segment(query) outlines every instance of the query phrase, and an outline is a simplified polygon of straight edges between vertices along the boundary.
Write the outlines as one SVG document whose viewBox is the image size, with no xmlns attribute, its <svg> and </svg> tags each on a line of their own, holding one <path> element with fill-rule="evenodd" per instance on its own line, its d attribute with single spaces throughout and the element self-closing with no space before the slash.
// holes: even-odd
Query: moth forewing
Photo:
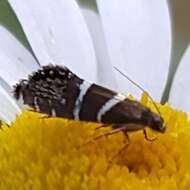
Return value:
<svg viewBox="0 0 190 190">
<path fill-rule="evenodd" d="M 36 111 L 45 113 L 51 116 L 62 117 L 70 119 L 74 119 L 84 121 L 93 121 L 105 124 L 109 124 L 112 125 L 113 129 L 119 129 L 125 133 L 130 131 L 143 130 L 147 126 L 152 129 L 159 132 L 164 132 L 165 128 L 163 120 L 159 114 L 153 113 L 150 109 L 138 102 L 130 99 L 123 95 L 114 91 L 89 82 L 80 78 L 70 71 L 68 68 L 56 65 L 46 65 L 30 75 L 27 80 L 23 80 L 14 87 L 14 95 L 16 99 L 23 98 L 23 103 L 31 107 Z"/>
</svg>

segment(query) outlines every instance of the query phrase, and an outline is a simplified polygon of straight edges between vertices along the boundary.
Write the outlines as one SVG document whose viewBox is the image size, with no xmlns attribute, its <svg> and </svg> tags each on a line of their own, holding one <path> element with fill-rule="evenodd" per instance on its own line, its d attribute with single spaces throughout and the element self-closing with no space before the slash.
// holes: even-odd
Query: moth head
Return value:
<svg viewBox="0 0 190 190">
<path fill-rule="evenodd" d="M 160 114 L 155 113 L 148 109 L 146 109 L 142 114 L 142 120 L 144 121 L 144 125 L 148 126 L 150 128 L 155 131 L 162 133 L 164 133 L 166 129 L 166 127 L 165 127 L 163 118 L 160 115 Z"/>
<path fill-rule="evenodd" d="M 150 112 L 150 117 L 148 119 L 148 126 L 155 131 L 159 132 L 164 133 L 166 129 L 166 126 L 164 125 L 164 121 L 162 117 L 160 115 L 153 112 Z"/>
</svg>

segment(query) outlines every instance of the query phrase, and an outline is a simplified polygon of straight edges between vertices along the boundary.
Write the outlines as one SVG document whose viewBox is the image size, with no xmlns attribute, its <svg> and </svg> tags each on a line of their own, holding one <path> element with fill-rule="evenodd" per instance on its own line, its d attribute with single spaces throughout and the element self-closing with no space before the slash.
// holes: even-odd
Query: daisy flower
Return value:
<svg viewBox="0 0 190 190">
<path fill-rule="evenodd" d="M 172 7 L 175 3 L 169 5 L 166 1 L 152 2 L 147 3 L 141 0 L 130 1 L 126 0 L 103 0 L 96 1 L 97 11 L 82 7 L 74 0 L 58 0 L 54 1 L 48 0 L 31 0 L 27 2 L 23 0 L 8 0 L 26 36 L 27 42 L 24 46 L 4 27 L 0 25 L 0 59 L 1 63 L 0 76 L 0 117 L 4 121 L 0 135 L 0 189 L 125 189 L 178 189 L 183 190 L 190 188 L 190 168 L 189 164 L 190 156 L 189 130 L 190 124 L 185 113 L 173 110 L 168 104 L 163 105 L 157 104 L 167 125 L 166 133 L 158 136 L 158 140 L 151 143 L 146 141 L 140 131 L 130 135 L 130 146 L 114 159 L 108 171 L 109 160 L 122 146 L 125 137 L 121 134 L 114 135 L 109 138 L 104 138 L 84 146 L 80 146 L 93 137 L 109 129 L 94 130 L 98 124 L 67 120 L 59 118 L 43 119 L 43 115 L 27 111 L 22 112 L 22 106 L 12 98 L 12 88 L 14 84 L 42 66 L 51 63 L 66 66 L 82 78 L 124 93 L 128 92 L 137 98 L 141 97 L 139 90 L 114 70 L 114 66 L 120 69 L 148 91 L 156 101 L 160 101 L 164 92 L 166 85 L 171 83 L 172 73 L 171 64 L 177 65 L 181 57 L 173 61 L 176 40 L 175 35 L 175 17 L 171 17 L 174 12 Z M 188 65 L 189 49 L 187 49 L 180 64 L 175 76 L 168 101 L 177 108 L 183 108 L 186 112 L 190 112 L 190 107 L 187 103 L 188 93 L 183 90 L 189 80 L 188 73 Z M 140 102 L 155 111 L 154 107 L 146 95 L 142 95 Z M 150 135 L 154 135 L 151 131 L 147 131 Z"/>
</svg>

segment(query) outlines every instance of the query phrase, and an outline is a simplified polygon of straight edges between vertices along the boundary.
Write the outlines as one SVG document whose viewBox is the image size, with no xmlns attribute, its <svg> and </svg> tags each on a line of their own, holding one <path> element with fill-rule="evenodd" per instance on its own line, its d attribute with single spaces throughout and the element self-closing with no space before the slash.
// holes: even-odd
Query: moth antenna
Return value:
<svg viewBox="0 0 190 190">
<path fill-rule="evenodd" d="M 128 76 L 125 74 L 115 66 L 114 65 L 114 69 L 120 73 L 120 74 L 126 78 L 133 84 L 143 92 L 146 93 L 149 98 L 153 104 L 159 115 L 161 116 L 161 113 L 158 107 L 151 96 L 149 94 L 145 89 L 135 82 Z"/>
</svg>

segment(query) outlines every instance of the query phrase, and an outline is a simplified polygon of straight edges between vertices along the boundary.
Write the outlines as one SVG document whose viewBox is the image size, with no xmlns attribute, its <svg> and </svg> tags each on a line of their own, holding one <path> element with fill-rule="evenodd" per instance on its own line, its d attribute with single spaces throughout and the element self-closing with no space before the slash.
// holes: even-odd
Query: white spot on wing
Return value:
<svg viewBox="0 0 190 190">
<path fill-rule="evenodd" d="M 84 80 L 82 84 L 81 84 L 79 88 L 80 88 L 80 92 L 78 97 L 77 98 L 75 102 L 75 107 L 73 111 L 73 114 L 75 119 L 79 119 L 79 115 L 81 107 L 81 102 L 82 104 L 85 95 L 88 90 L 91 86 L 92 84 Z"/>
<path fill-rule="evenodd" d="M 126 96 L 123 95 L 118 93 L 117 95 L 113 96 L 113 98 L 112 98 L 105 103 L 100 109 L 97 115 L 97 121 L 100 122 L 101 122 L 102 116 L 113 107 L 117 104 L 127 98 L 126 97 Z"/>
<path fill-rule="evenodd" d="M 54 76 L 54 72 L 55 71 L 51 70 L 49 71 L 49 75 L 53 77 Z"/>
</svg>

